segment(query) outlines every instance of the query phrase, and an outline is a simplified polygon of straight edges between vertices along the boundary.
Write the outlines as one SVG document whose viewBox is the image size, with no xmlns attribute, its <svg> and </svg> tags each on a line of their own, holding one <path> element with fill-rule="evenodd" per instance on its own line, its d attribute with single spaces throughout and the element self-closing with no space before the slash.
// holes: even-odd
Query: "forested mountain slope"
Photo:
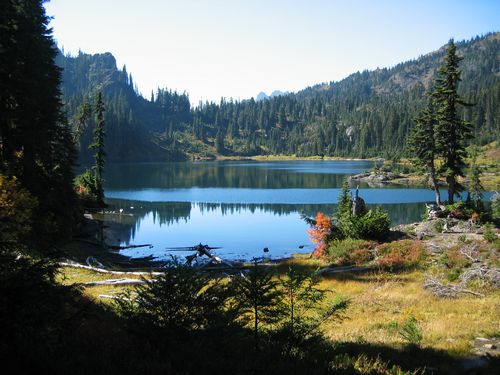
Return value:
<svg viewBox="0 0 500 375">
<path fill-rule="evenodd" d="M 127 161 L 172 160 L 185 157 L 177 149 L 174 140 L 167 135 L 172 133 L 172 127 L 186 132 L 187 126 L 191 120 L 190 105 L 187 95 L 182 95 L 166 90 L 158 90 L 153 101 L 144 99 L 134 86 L 132 75 L 128 74 L 125 65 L 121 71 L 116 66 L 116 61 L 112 54 L 108 53 L 92 55 L 80 53 L 74 57 L 58 55 L 56 61 L 59 66 L 63 68 L 63 79 L 62 90 L 67 114 L 71 123 L 75 125 L 80 106 L 85 102 L 93 104 L 97 92 L 102 91 L 105 103 L 106 111 L 105 119 L 106 125 L 106 149 L 108 160 L 113 161 Z M 86 162 L 90 160 L 91 154 L 88 148 L 92 138 L 93 122 L 90 120 L 81 137 L 79 147 L 82 160 Z M 166 133 L 165 139 L 160 145 L 156 138 L 158 134 Z"/>
<path fill-rule="evenodd" d="M 340 81 L 321 84 L 307 88 L 299 92 L 257 101 L 253 99 L 238 102 L 223 100 L 219 103 L 204 103 L 195 108 L 190 108 L 188 95 L 160 89 L 147 100 L 137 93 L 132 78 L 125 69 L 118 70 L 112 54 L 89 55 L 81 53 L 75 57 L 58 56 L 57 63 L 64 68 L 62 89 L 69 118 L 73 119 L 80 104 L 99 90 L 103 91 L 107 107 L 107 138 L 108 160 L 179 160 L 218 155 L 294 154 L 300 156 L 318 155 L 367 157 L 372 156 L 394 157 L 406 153 L 406 140 L 417 111 L 424 106 L 426 90 L 432 85 L 432 79 L 444 58 L 444 48 L 393 67 L 355 73 Z M 483 144 L 500 138 L 500 33 L 493 33 L 456 44 L 458 54 L 464 58 L 460 64 L 463 74 L 459 91 L 467 101 L 476 105 L 464 109 L 463 115 L 474 124 L 475 142 Z M 88 156 L 86 149 L 90 139 L 92 124 L 89 125 L 81 140 L 81 152 L 85 160 Z"/>
</svg>

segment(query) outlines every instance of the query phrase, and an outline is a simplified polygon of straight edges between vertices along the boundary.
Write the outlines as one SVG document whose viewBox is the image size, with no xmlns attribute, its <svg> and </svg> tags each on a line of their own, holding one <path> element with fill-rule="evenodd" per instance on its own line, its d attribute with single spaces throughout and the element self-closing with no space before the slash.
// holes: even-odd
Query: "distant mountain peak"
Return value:
<svg viewBox="0 0 500 375">
<path fill-rule="evenodd" d="M 289 92 L 284 92 L 277 90 L 274 91 L 270 94 L 272 95 L 267 95 L 266 93 L 261 91 L 257 96 L 256 99 L 258 101 L 267 99 L 279 96 L 287 95 L 288 93 Z"/>
<path fill-rule="evenodd" d="M 258 101 L 264 100 L 269 98 L 269 96 L 265 93 L 261 91 L 257 96 L 256 99 Z"/>
<path fill-rule="evenodd" d="M 271 97 L 281 96 L 289 94 L 287 93 L 289 92 L 284 92 L 277 90 L 275 90 L 275 92 L 274 90 L 270 96 Z"/>
</svg>

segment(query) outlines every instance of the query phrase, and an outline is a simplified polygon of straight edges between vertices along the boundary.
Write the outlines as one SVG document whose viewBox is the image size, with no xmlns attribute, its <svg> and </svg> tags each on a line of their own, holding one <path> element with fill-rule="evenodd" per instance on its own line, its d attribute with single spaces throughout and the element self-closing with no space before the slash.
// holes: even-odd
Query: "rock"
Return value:
<svg viewBox="0 0 500 375">
<path fill-rule="evenodd" d="M 367 211 L 365 201 L 360 197 L 359 196 L 359 185 L 356 189 L 355 197 L 353 199 L 352 214 L 357 217 L 364 215 Z"/>
<path fill-rule="evenodd" d="M 363 173 L 352 176 L 349 177 L 350 180 L 354 180 L 364 182 L 368 184 L 370 186 L 380 186 L 391 182 L 391 178 L 388 176 L 384 174 L 380 174 L 373 172 L 369 173 Z"/>
<path fill-rule="evenodd" d="M 473 343 L 474 352 L 481 355 L 494 356 L 500 356 L 500 351 L 499 347 L 500 345 L 500 337 L 490 338 L 491 339 L 480 337 L 476 337 Z"/>
<path fill-rule="evenodd" d="M 433 220 L 433 219 L 446 217 L 445 207 L 443 206 L 430 205 L 426 205 L 426 206 L 428 213 L 428 220 Z"/>
</svg>

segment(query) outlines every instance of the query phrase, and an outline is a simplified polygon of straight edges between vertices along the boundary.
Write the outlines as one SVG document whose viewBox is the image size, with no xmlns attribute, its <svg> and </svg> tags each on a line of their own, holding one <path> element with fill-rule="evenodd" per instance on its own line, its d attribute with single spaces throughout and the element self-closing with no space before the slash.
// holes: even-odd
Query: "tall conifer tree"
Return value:
<svg viewBox="0 0 500 375">
<path fill-rule="evenodd" d="M 105 147 L 104 143 L 105 137 L 105 126 L 104 113 L 105 109 L 101 92 L 98 92 L 95 106 L 96 122 L 93 134 L 93 142 L 88 148 L 95 150 L 94 160 L 94 164 L 93 168 L 95 175 L 96 187 L 96 191 L 101 204 L 103 204 L 104 193 L 103 186 L 103 175 L 105 160 Z"/>
<path fill-rule="evenodd" d="M 415 126 L 409 140 L 410 149 L 416 157 L 416 163 L 423 168 L 429 173 L 429 177 L 436 196 L 436 205 L 441 206 L 441 198 L 438 183 L 438 179 L 435 162 L 437 149 L 436 151 L 435 131 L 436 121 L 432 101 L 430 100 L 427 107 L 422 111 L 416 120 Z"/>
<path fill-rule="evenodd" d="M 455 195 L 464 189 L 457 181 L 457 177 L 463 177 L 464 173 L 466 152 L 467 141 L 471 136 L 470 124 L 459 117 L 458 108 L 459 105 L 467 105 L 458 94 L 458 86 L 461 80 L 460 78 L 461 72 L 459 68 L 459 62 L 463 59 L 457 56 L 455 43 L 451 39 L 447 48 L 444 64 L 440 68 L 438 72 L 438 77 L 435 81 L 435 88 L 431 95 L 434 99 L 436 107 L 436 131 L 435 138 L 437 151 L 444 160 L 439 171 L 446 179 L 448 186 L 448 203 L 453 204 Z"/>
<path fill-rule="evenodd" d="M 60 69 L 53 63 L 57 53 L 51 33 L 48 27 L 49 19 L 46 15 L 42 0 L 11 0 L 2 2 L 0 16 L 0 173 L 17 176 L 21 182 L 39 201 L 35 224 L 36 245 L 40 248 L 46 246 L 54 239 L 70 233 L 74 219 L 75 197 L 72 186 L 72 166 L 75 156 L 73 140 L 62 111 L 59 86 L 60 82 Z"/>
</svg>

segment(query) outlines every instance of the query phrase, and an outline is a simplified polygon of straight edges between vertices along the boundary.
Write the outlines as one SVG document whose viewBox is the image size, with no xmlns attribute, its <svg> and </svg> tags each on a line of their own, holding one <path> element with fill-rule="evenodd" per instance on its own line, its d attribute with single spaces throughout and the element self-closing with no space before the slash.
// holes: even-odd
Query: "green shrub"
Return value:
<svg viewBox="0 0 500 375">
<path fill-rule="evenodd" d="M 327 249 L 327 254 L 331 261 L 343 264 L 363 264 L 373 259 L 373 254 L 371 250 L 371 244 L 366 241 L 357 239 L 347 238 L 345 239 L 332 241 Z"/>
<path fill-rule="evenodd" d="M 350 216 L 341 218 L 339 228 L 345 238 L 349 238 L 371 240 L 376 240 L 383 241 L 388 237 L 390 230 L 390 220 L 388 214 L 379 207 L 378 206 L 375 210 L 371 209 L 365 214 L 359 217 L 351 215 Z"/>
<path fill-rule="evenodd" d="M 474 209 L 471 205 L 471 203 L 467 203 L 462 201 L 459 201 L 452 204 L 445 205 L 445 212 L 454 218 L 463 220 L 466 219 L 470 218 L 474 211 Z"/>
<path fill-rule="evenodd" d="M 101 207 L 103 204 L 102 200 L 99 196 L 97 180 L 94 173 L 90 170 L 86 169 L 83 173 L 75 177 L 74 182 L 74 187 L 78 197 L 82 203 L 86 207 Z"/>
<path fill-rule="evenodd" d="M 491 211 L 492 219 L 497 222 L 500 221 L 500 193 L 496 192 L 495 193 L 491 198 Z"/>
<path fill-rule="evenodd" d="M 441 219 L 437 219 L 434 223 L 434 230 L 438 233 L 442 233 L 444 228 L 445 220 Z"/>
<path fill-rule="evenodd" d="M 390 229 L 390 220 L 387 212 L 383 211 L 379 206 L 374 210 L 370 210 L 364 215 L 360 217 L 354 219 L 354 225 L 357 236 L 357 238 L 382 240 L 386 239 L 389 233 Z"/>
<path fill-rule="evenodd" d="M 423 338 L 422 332 L 418 324 L 417 319 L 413 315 L 409 315 L 404 322 L 401 327 L 399 331 L 399 335 L 406 341 L 410 344 L 413 345 L 419 346 Z"/>
<path fill-rule="evenodd" d="M 356 216 L 352 214 L 353 203 L 349 185 L 349 181 L 345 180 L 342 187 L 338 200 L 336 218 L 334 225 L 337 229 L 334 232 L 336 236 L 335 239 L 342 239 L 346 238 L 372 240 L 385 240 L 389 234 L 390 228 L 390 220 L 388 214 L 379 207 L 369 210 L 361 216 Z"/>
<path fill-rule="evenodd" d="M 497 240 L 497 236 L 493 230 L 493 224 L 489 223 L 488 223 L 484 225 L 484 229 L 483 236 L 485 240 L 491 243 L 495 242 Z"/>
<path fill-rule="evenodd" d="M 445 274 L 447 281 L 452 282 L 453 282 L 457 281 L 462 273 L 462 269 L 456 268 L 451 269 L 447 270 L 446 274 Z"/>
</svg>

